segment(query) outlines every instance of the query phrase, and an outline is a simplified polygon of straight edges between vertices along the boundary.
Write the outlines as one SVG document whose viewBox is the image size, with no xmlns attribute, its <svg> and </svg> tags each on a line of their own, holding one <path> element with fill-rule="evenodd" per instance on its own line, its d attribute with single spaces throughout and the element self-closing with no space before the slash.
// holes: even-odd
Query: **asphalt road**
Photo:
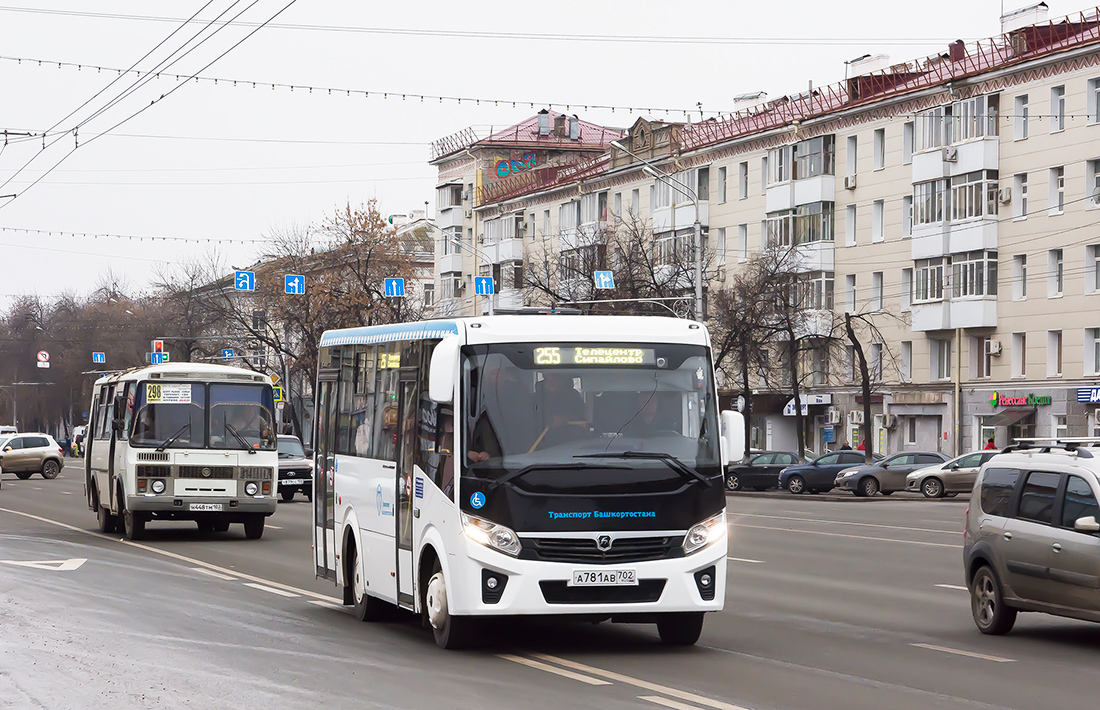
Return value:
<svg viewBox="0 0 1100 710">
<path fill-rule="evenodd" d="M 0 499 L 0 708 L 320 707 L 425 708 L 655 708 L 897 710 L 933 708 L 1093 708 L 1099 696 L 1100 625 L 1022 614 L 1011 636 L 986 638 L 972 626 L 960 562 L 965 501 L 832 500 L 815 497 L 730 496 L 730 564 L 726 611 L 710 616 L 698 647 L 671 650 L 661 645 L 652 626 L 497 623 L 485 648 L 470 652 L 440 652 L 428 632 L 409 620 L 369 625 L 358 622 L 337 604 L 337 589 L 313 578 L 309 540 L 310 506 L 301 498 L 279 507 L 261 541 L 247 541 L 239 525 L 223 535 L 202 536 L 193 524 L 150 524 L 148 540 L 136 545 L 96 533 L 94 516 L 83 504 L 80 472 L 69 466 L 53 481 L 4 475 Z"/>
</svg>

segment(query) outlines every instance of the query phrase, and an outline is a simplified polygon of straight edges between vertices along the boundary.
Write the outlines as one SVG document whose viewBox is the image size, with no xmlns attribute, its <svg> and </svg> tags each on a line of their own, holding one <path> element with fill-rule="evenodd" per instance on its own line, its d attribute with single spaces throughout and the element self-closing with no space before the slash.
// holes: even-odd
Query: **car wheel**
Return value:
<svg viewBox="0 0 1100 710">
<path fill-rule="evenodd" d="M 805 480 L 800 475 L 793 475 L 788 479 L 787 486 L 788 491 L 793 494 L 802 494 L 805 490 Z"/>
<path fill-rule="evenodd" d="M 921 493 L 927 498 L 941 498 L 944 494 L 944 489 L 943 484 L 939 479 L 932 477 L 925 479 L 921 486 Z"/>
<path fill-rule="evenodd" d="M 768 488 L 764 486 L 754 486 L 753 489 L 755 491 L 762 492 L 768 490 Z"/>
<path fill-rule="evenodd" d="M 449 613 L 446 591 L 446 579 L 437 561 L 433 573 L 429 580 L 425 593 L 425 608 L 435 641 L 440 648 L 451 649 L 466 647 L 472 643 L 475 629 L 474 620 L 469 617 L 456 617 Z"/>
<path fill-rule="evenodd" d="M 862 495 L 869 497 L 874 496 L 879 490 L 878 480 L 872 477 L 868 477 L 861 480 L 859 484 L 859 488 Z"/>
<path fill-rule="evenodd" d="M 880 493 L 884 496 L 890 496 L 895 491 L 880 491 Z"/>
<path fill-rule="evenodd" d="M 53 459 L 49 459 L 44 462 L 41 473 L 44 479 L 50 480 L 54 479 L 59 475 L 60 467 L 57 461 Z"/>
<path fill-rule="evenodd" d="M 704 619 L 704 612 L 689 612 L 685 613 L 668 613 L 660 615 L 657 622 L 658 632 L 663 643 L 667 645 L 689 646 L 695 644 L 701 635 Z"/>
<path fill-rule="evenodd" d="M 295 492 L 293 489 L 280 489 L 280 497 L 283 502 L 289 502 L 294 499 Z"/>
<path fill-rule="evenodd" d="M 741 490 L 741 485 L 739 477 L 736 473 L 729 473 L 726 478 L 726 486 L 729 491 L 737 491 Z"/>
<path fill-rule="evenodd" d="M 982 566 L 975 575 L 970 586 L 972 613 L 976 625 L 983 634 L 1002 635 L 1010 631 L 1017 617 L 1017 610 L 1008 606 L 1004 603 L 1000 585 L 992 569 L 988 566 Z"/>
<path fill-rule="evenodd" d="M 265 525 L 265 516 L 261 514 L 253 514 L 245 520 L 244 524 L 245 532 L 247 539 L 256 540 L 261 538 L 263 534 Z"/>
<path fill-rule="evenodd" d="M 366 585 L 359 562 L 356 548 L 352 544 L 350 552 L 350 566 L 351 572 L 347 575 L 351 580 L 351 597 L 354 607 L 355 616 L 362 621 L 367 622 L 381 621 L 388 617 L 392 611 L 394 607 L 379 599 L 366 594 Z"/>
<path fill-rule="evenodd" d="M 33 474 L 29 472 L 16 472 L 15 474 L 19 480 L 28 480 Z"/>
</svg>

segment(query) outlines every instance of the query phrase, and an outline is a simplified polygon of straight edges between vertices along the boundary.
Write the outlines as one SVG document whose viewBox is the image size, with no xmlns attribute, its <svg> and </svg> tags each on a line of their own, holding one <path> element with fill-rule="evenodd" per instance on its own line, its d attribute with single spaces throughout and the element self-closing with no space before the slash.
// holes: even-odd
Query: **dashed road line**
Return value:
<svg viewBox="0 0 1100 710">
<path fill-rule="evenodd" d="M 542 653 L 531 653 L 534 657 L 595 676 L 600 677 L 671 696 L 676 698 L 719 710 L 745 710 L 745 708 L 714 699 L 613 672 Z"/>
<path fill-rule="evenodd" d="M 752 559 L 727 556 L 726 559 L 732 561 L 753 564 L 764 564 L 766 561 Z"/>
<path fill-rule="evenodd" d="M 68 491 L 62 491 L 62 494 L 65 495 L 73 495 L 73 493 Z"/>
<path fill-rule="evenodd" d="M 929 644 L 919 643 L 912 643 L 911 646 L 915 647 L 968 657 L 1000 663 L 1005 663 L 1016 662 L 1015 659 L 1006 658 L 946 647 Z"/>
<path fill-rule="evenodd" d="M 896 543 L 956 549 L 963 546 L 957 544 L 952 544 L 890 538 L 885 538 L 819 531 L 757 525 L 752 525 L 741 523 L 731 523 L 731 525 L 737 527 L 803 534 L 807 534 L 873 541 Z"/>
<path fill-rule="evenodd" d="M 237 581 L 237 578 L 229 575 L 224 574 L 200 567 L 193 567 L 192 570 L 198 572 L 223 580 L 230 581 Z"/>
<path fill-rule="evenodd" d="M 312 599 L 307 602 L 320 607 L 334 609 L 344 611 L 349 608 L 337 603 L 315 599 Z"/>
<path fill-rule="evenodd" d="M 969 592 L 968 587 L 962 585 L 946 584 L 936 584 L 935 586 L 939 588 L 949 589 L 954 590 L 965 591 Z"/>
<path fill-rule="evenodd" d="M 571 671 L 556 667 L 530 659 L 510 654 L 498 654 L 498 657 L 533 668 L 554 674 L 591 685 L 595 686 L 604 685 L 611 685 L 609 681 L 602 680 Z"/>
<path fill-rule="evenodd" d="M 284 527 L 268 524 L 266 524 L 266 528 L 277 530 L 282 530 L 283 528 Z"/>
<path fill-rule="evenodd" d="M 947 530 L 883 524 L 815 518 L 811 519 L 800 517 L 783 516 L 748 513 L 740 513 L 733 517 L 741 517 L 764 518 L 774 520 L 780 520 L 826 524 L 859 526 L 866 527 L 892 529 L 939 534 L 959 535 L 961 530 Z"/>
<path fill-rule="evenodd" d="M 700 710 L 697 706 L 691 705 L 659 696 L 638 696 L 638 699 L 643 700 L 676 710 Z"/>
<path fill-rule="evenodd" d="M 256 583 L 246 582 L 244 586 L 274 594 L 282 597 L 295 598 L 299 596 L 298 594 Z"/>
<path fill-rule="evenodd" d="M 43 489 L 42 487 L 38 486 L 31 486 L 33 490 L 42 491 Z"/>
</svg>

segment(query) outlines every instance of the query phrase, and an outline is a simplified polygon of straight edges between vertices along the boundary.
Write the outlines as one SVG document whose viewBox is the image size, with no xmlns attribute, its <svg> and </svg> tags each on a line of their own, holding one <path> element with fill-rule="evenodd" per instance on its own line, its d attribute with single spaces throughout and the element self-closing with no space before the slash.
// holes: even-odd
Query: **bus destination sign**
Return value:
<svg viewBox="0 0 1100 710">
<path fill-rule="evenodd" d="M 606 346 L 575 347 L 544 346 L 534 348 L 535 366 L 614 366 L 631 365 L 642 366 L 655 364 L 655 351 L 651 348 L 641 348 Z"/>
</svg>

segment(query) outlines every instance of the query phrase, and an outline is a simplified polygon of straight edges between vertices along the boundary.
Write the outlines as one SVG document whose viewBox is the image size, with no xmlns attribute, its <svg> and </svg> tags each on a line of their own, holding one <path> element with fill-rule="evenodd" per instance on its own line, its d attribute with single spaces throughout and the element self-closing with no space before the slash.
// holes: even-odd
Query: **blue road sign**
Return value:
<svg viewBox="0 0 1100 710">
<path fill-rule="evenodd" d="M 384 278 L 384 287 L 386 297 L 405 297 L 405 286 L 403 278 Z"/>
<path fill-rule="evenodd" d="M 285 290 L 285 294 L 300 295 L 304 294 L 305 288 L 305 280 L 303 275 L 289 274 L 284 276 Z"/>
<path fill-rule="evenodd" d="M 614 287 L 613 271 L 594 271 L 595 289 L 613 289 Z"/>
<path fill-rule="evenodd" d="M 283 387 L 279 386 L 275 386 L 273 389 L 273 395 L 274 401 L 279 402 L 283 401 L 284 397 L 284 391 Z"/>
<path fill-rule="evenodd" d="M 150 360 L 151 364 L 163 364 L 169 362 L 169 354 L 166 352 L 159 353 L 150 353 Z"/>
<path fill-rule="evenodd" d="M 494 282 L 492 277 L 475 277 L 474 279 L 475 295 L 493 295 L 494 291 Z"/>
<path fill-rule="evenodd" d="M 223 359 L 230 359 L 234 357 L 234 350 L 231 348 L 222 349 L 221 354 Z"/>
<path fill-rule="evenodd" d="M 105 364 L 105 352 L 93 352 L 92 354 L 93 364 Z"/>
<path fill-rule="evenodd" d="M 235 271 L 235 290 L 251 291 L 255 291 L 255 273 L 250 271 Z"/>
</svg>

